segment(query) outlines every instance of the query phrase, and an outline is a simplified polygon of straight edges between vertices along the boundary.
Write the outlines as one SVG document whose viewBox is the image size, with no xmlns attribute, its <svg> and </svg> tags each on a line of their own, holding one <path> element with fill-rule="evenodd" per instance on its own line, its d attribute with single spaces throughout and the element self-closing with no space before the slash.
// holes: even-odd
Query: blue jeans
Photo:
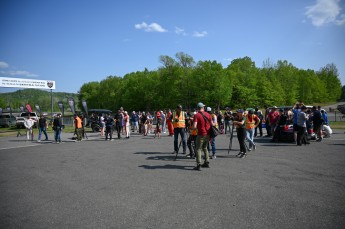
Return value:
<svg viewBox="0 0 345 229">
<path fill-rule="evenodd" d="M 48 140 L 48 136 L 46 131 L 46 127 L 39 127 L 39 133 L 38 140 L 41 140 L 42 131 L 43 132 L 45 136 L 45 140 Z"/>
<path fill-rule="evenodd" d="M 212 156 L 215 156 L 216 152 L 216 149 L 215 138 L 210 138 L 212 152 Z M 208 150 L 209 152 L 209 144 L 207 148 Z"/>
<path fill-rule="evenodd" d="M 254 140 L 254 128 L 252 129 L 246 129 L 247 137 L 247 139 L 249 143 L 249 147 L 250 149 L 255 145 Z"/>
<path fill-rule="evenodd" d="M 177 152 L 179 147 L 178 146 L 178 135 L 180 134 L 182 140 L 183 150 L 184 154 L 186 152 L 187 144 L 185 128 L 174 128 L 174 151 L 176 151 Z"/>
<path fill-rule="evenodd" d="M 57 142 L 61 142 L 61 128 L 60 127 L 56 127 L 55 134 L 55 141 Z"/>
</svg>

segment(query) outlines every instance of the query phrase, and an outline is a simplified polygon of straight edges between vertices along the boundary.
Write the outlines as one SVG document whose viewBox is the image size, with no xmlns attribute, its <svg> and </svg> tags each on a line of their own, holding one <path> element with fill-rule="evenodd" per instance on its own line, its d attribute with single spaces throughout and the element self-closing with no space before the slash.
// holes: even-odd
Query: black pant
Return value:
<svg viewBox="0 0 345 229">
<path fill-rule="evenodd" d="M 240 148 L 240 152 L 246 153 L 245 138 L 246 140 L 246 132 L 245 128 L 238 128 L 236 129 L 237 133 L 237 137 L 239 142 Z"/>
<path fill-rule="evenodd" d="M 119 140 L 121 138 L 122 126 L 121 124 L 117 124 L 116 127 Z"/>
<path fill-rule="evenodd" d="M 108 139 L 108 135 L 109 135 L 109 139 L 112 140 L 113 130 L 113 126 L 106 126 L 106 134 L 105 132 L 106 136 L 105 134 L 106 138 L 106 141 Z"/>
<path fill-rule="evenodd" d="M 189 149 L 190 153 L 190 156 L 192 156 L 196 155 L 195 149 L 196 145 L 196 139 L 197 135 L 189 135 L 189 137 L 187 141 L 187 145 Z M 194 144 L 192 147 L 192 142 L 194 142 Z"/>
<path fill-rule="evenodd" d="M 305 144 L 309 141 L 307 141 L 306 131 L 306 127 L 304 127 L 298 126 L 297 139 L 297 145 L 302 145 L 302 143 Z"/>
</svg>

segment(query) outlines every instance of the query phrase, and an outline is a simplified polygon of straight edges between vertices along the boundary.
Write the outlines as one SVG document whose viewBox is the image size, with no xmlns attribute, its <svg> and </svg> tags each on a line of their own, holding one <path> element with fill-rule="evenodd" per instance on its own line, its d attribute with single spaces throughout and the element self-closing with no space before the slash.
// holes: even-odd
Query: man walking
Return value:
<svg viewBox="0 0 345 229">
<path fill-rule="evenodd" d="M 173 112 L 172 121 L 174 128 L 174 154 L 178 154 L 177 153 L 179 149 L 178 142 L 178 135 L 180 134 L 182 142 L 183 148 L 183 154 L 186 154 L 187 142 L 186 138 L 185 123 L 186 116 L 185 112 L 182 111 L 182 105 L 178 105 L 176 109 L 177 109 L 176 112 Z"/>
<path fill-rule="evenodd" d="M 196 140 L 196 162 L 197 166 L 192 169 L 199 171 L 201 170 L 201 167 L 208 168 L 209 168 L 209 153 L 207 149 L 207 146 L 210 139 L 210 132 L 211 124 L 210 126 L 211 120 L 211 115 L 204 111 L 204 109 L 205 105 L 203 103 L 199 102 L 197 105 L 198 109 L 198 112 L 194 115 L 193 128 L 198 130 L 198 134 Z M 201 150 L 203 150 L 204 154 L 204 162 L 205 163 L 201 164 Z"/>
<path fill-rule="evenodd" d="M 30 113 L 27 117 L 27 118 L 24 119 L 24 125 L 26 129 L 27 137 L 27 141 L 32 140 L 33 140 L 33 130 L 34 122 L 35 122 L 32 118 L 31 120 Z"/>
<path fill-rule="evenodd" d="M 42 132 L 43 132 L 45 136 L 45 141 L 49 140 L 48 139 L 48 136 L 46 130 L 47 126 L 47 122 L 45 117 L 42 115 L 41 114 L 39 121 L 38 126 L 39 124 L 39 131 L 38 142 L 42 141 L 41 140 L 41 138 Z"/>
<path fill-rule="evenodd" d="M 77 142 L 80 142 L 82 139 L 82 121 L 78 115 L 76 114 L 74 114 L 75 121 L 75 125 L 77 137 Z"/>
<path fill-rule="evenodd" d="M 61 114 L 57 114 L 54 119 L 53 123 L 53 127 L 55 139 L 55 141 L 57 144 L 61 143 L 61 132 L 63 125 L 62 126 Z"/>
</svg>

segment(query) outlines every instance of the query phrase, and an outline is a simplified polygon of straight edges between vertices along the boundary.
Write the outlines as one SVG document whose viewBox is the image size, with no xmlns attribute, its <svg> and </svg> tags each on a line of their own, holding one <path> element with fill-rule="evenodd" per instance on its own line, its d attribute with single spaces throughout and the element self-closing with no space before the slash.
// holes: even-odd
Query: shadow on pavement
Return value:
<svg viewBox="0 0 345 229">
<path fill-rule="evenodd" d="M 168 164 L 166 165 L 160 165 L 156 166 L 146 165 L 137 166 L 145 169 L 172 169 L 189 170 L 193 170 L 193 167 L 195 166 L 191 166 L 175 165 Z"/>
</svg>

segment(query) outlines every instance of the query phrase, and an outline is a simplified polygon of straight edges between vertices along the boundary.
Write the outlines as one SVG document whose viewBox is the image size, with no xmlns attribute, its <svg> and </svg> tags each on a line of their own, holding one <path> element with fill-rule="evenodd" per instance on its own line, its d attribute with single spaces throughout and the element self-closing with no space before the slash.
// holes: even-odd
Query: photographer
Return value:
<svg viewBox="0 0 345 229">
<path fill-rule="evenodd" d="M 232 117 L 232 113 L 230 109 L 231 108 L 227 108 L 227 109 L 224 114 L 225 129 L 225 133 L 226 135 L 228 128 L 231 135 L 230 122 Z"/>
<path fill-rule="evenodd" d="M 244 122 L 245 122 L 245 119 L 243 113 L 245 112 L 241 109 L 239 109 L 238 108 L 237 113 L 234 117 L 233 123 L 236 129 L 238 141 L 239 141 L 240 149 L 240 151 L 237 156 L 241 158 L 244 158 L 246 155 L 246 147 L 245 143 L 246 135 L 246 130 Z"/>
</svg>

